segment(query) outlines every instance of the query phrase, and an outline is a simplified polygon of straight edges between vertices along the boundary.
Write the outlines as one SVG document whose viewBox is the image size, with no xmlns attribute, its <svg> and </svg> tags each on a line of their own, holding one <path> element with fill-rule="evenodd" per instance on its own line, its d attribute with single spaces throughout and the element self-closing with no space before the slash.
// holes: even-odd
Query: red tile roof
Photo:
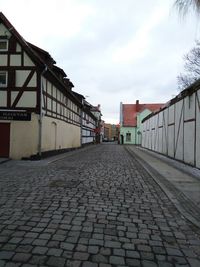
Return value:
<svg viewBox="0 0 200 267">
<path fill-rule="evenodd" d="M 153 112 L 158 110 L 165 105 L 160 103 L 158 104 L 141 104 L 137 103 L 135 104 L 124 104 L 122 105 L 123 121 L 122 125 L 125 126 L 130 126 L 134 127 L 137 126 L 137 113 L 140 113 L 146 109 L 148 109 Z"/>
</svg>

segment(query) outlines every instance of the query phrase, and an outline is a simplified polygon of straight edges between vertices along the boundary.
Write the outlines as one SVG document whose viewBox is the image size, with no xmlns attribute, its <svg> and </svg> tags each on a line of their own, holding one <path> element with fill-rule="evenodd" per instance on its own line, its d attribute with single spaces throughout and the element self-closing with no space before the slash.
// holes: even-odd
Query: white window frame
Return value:
<svg viewBox="0 0 200 267">
<path fill-rule="evenodd" d="M 7 87 L 8 81 L 8 72 L 6 71 L 0 71 L 0 75 L 3 74 L 7 75 L 6 76 L 6 83 L 5 84 L 1 84 L 0 82 L 0 88 L 2 88 Z"/>
<path fill-rule="evenodd" d="M 6 42 L 6 48 L 5 49 L 1 49 L 0 47 L 0 52 L 8 51 L 8 40 L 6 39 L 0 39 L 0 44 L 2 42 Z"/>
<path fill-rule="evenodd" d="M 131 133 L 129 132 L 127 133 L 126 134 L 126 142 L 131 142 Z"/>
</svg>

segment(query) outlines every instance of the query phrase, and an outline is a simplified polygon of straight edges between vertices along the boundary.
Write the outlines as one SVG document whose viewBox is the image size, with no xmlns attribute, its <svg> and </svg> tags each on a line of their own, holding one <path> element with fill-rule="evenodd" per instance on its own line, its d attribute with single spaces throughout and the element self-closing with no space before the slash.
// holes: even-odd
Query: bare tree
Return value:
<svg viewBox="0 0 200 267">
<path fill-rule="evenodd" d="M 180 13 L 181 14 L 185 15 L 188 11 L 191 7 L 192 8 L 199 14 L 200 14 L 200 0 L 175 0 L 175 8 L 176 6 Z"/>
<path fill-rule="evenodd" d="M 182 90 L 184 89 L 200 78 L 200 42 L 198 41 L 196 41 L 196 46 L 192 49 L 184 56 L 184 60 L 185 62 L 184 67 L 185 73 L 182 73 L 177 77 L 178 81 L 178 86 L 180 90 Z"/>
</svg>

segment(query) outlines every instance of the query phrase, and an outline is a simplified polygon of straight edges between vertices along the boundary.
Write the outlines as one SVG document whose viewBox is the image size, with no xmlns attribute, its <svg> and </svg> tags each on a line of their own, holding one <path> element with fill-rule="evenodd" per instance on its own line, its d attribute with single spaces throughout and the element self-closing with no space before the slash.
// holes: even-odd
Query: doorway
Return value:
<svg viewBox="0 0 200 267">
<path fill-rule="evenodd" d="M 10 124 L 8 123 L 0 123 L 0 157 L 7 158 L 9 157 L 10 143 Z"/>
</svg>

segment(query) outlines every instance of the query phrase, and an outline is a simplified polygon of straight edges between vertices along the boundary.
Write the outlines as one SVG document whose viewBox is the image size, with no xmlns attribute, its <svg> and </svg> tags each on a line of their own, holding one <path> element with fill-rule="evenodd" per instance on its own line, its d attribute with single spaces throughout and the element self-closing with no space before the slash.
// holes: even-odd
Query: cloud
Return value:
<svg viewBox="0 0 200 267">
<path fill-rule="evenodd" d="M 180 20 L 172 8 L 174 0 L 161 1 L 157 0 L 86 0 L 33 0 L 1 0 L 1 9 L 23 37 L 34 44 L 48 51 L 56 61 L 58 66 L 63 68 L 75 86 L 76 91 L 88 96 L 88 101 L 95 105 L 100 102 L 105 121 L 119 121 L 119 102 L 134 103 L 138 98 L 141 102 L 166 102 L 177 92 L 176 77 L 181 70 L 183 63 L 183 54 L 187 53 L 194 44 L 194 40 L 199 38 L 199 29 L 195 17 L 189 17 L 185 21 Z"/>
<path fill-rule="evenodd" d="M 113 54 L 113 61 L 117 63 L 120 62 L 131 62 L 145 56 L 147 49 L 148 51 L 150 40 L 151 42 L 151 32 L 160 22 L 162 20 L 167 16 L 168 12 L 168 10 L 164 7 L 166 6 L 156 6 L 152 12 L 135 34 L 134 36 L 128 43 L 121 47 L 116 49 Z"/>
</svg>

